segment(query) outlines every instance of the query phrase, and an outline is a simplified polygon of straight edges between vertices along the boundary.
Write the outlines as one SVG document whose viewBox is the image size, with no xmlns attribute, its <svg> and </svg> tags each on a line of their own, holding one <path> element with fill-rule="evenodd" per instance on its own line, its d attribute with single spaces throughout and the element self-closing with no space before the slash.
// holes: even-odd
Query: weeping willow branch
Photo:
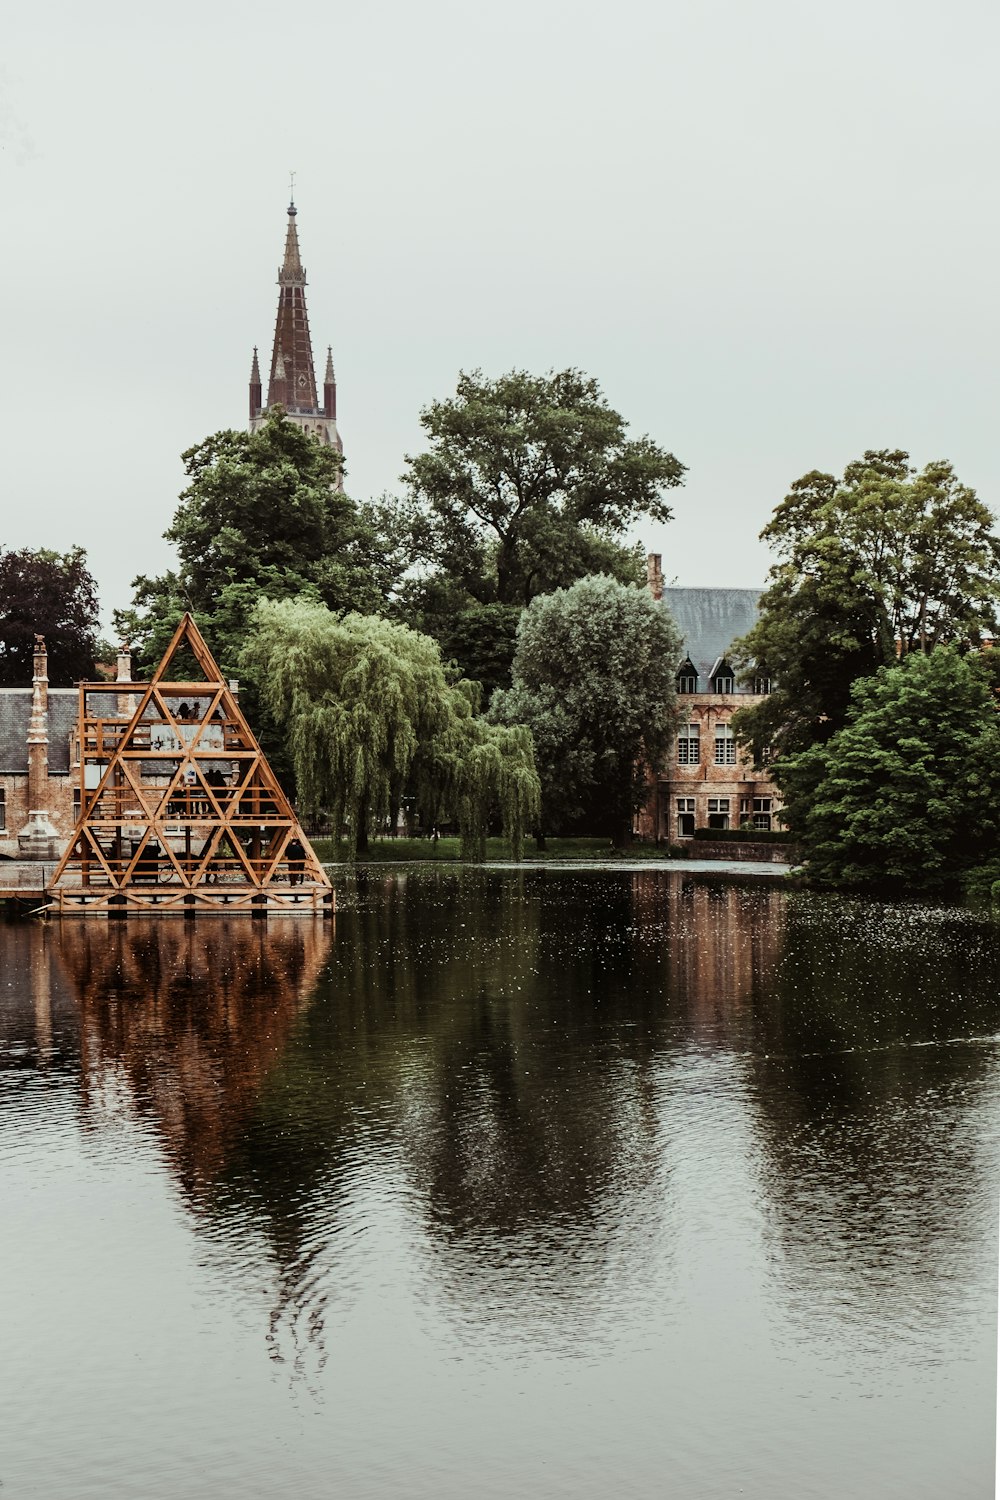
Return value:
<svg viewBox="0 0 1000 1500">
<path fill-rule="evenodd" d="M 351 614 L 339 619 L 320 604 L 300 600 L 261 601 L 256 611 L 253 634 L 242 656 L 242 669 L 253 679 L 276 722 L 287 732 L 302 804 L 311 811 L 329 808 L 337 834 L 348 824 L 351 857 L 355 856 L 361 831 L 384 826 L 409 788 L 415 797 L 418 815 L 429 824 L 449 819 L 458 822 L 464 858 L 483 858 L 489 823 L 498 816 L 513 856 L 519 857 L 524 834 L 538 816 L 539 789 L 530 730 L 490 724 L 475 716 L 476 693 L 472 683 L 449 681 L 434 640 L 378 617 Z"/>
</svg>

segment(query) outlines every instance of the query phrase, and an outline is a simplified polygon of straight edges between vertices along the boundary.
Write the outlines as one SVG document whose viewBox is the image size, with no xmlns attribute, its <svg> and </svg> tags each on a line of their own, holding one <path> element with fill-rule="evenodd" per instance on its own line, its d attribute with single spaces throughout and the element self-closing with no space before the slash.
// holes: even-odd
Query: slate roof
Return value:
<svg viewBox="0 0 1000 1500">
<path fill-rule="evenodd" d="M 32 688 L 0 688 L 0 773 L 28 773 L 27 735 L 32 703 Z M 48 763 L 50 774 L 69 773 L 69 736 L 76 724 L 79 708 L 79 696 L 76 688 L 50 689 L 48 693 Z"/>
<path fill-rule="evenodd" d="M 683 638 L 683 651 L 694 664 L 699 676 L 698 689 L 701 693 L 710 691 L 710 676 L 735 639 L 746 634 L 756 622 L 762 589 L 700 588 L 666 587 L 663 592 L 663 600 L 676 622 Z M 748 690 L 737 685 L 737 692 Z"/>
</svg>

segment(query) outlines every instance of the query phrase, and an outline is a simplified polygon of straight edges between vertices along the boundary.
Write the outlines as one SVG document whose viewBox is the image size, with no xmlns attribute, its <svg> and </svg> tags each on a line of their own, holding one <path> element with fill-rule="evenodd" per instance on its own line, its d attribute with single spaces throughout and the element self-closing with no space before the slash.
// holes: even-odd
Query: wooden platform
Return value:
<svg viewBox="0 0 1000 1500">
<path fill-rule="evenodd" d="M 1 860 L 0 865 L 0 901 L 49 916 L 119 918 L 148 915 L 189 917 L 213 914 L 262 918 L 269 916 L 330 916 L 335 908 L 335 895 L 330 885 L 309 880 L 294 884 L 271 885 L 265 888 L 243 882 L 223 882 L 190 890 L 176 884 L 131 885 L 127 894 L 112 887 L 83 886 L 63 878 L 54 890 L 51 883 L 57 867 L 56 863 Z"/>
</svg>

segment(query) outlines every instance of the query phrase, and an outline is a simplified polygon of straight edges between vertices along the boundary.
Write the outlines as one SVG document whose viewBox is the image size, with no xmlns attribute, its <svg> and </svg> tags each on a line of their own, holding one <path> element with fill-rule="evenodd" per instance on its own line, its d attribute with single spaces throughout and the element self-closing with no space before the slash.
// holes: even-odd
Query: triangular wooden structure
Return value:
<svg viewBox="0 0 1000 1500">
<path fill-rule="evenodd" d="M 48 889 L 62 914 L 204 913 L 332 912 L 331 885 L 243 715 L 233 688 L 223 678 L 191 615 L 185 614 L 150 682 L 81 683 L 79 720 L 80 812 L 74 834 Z M 192 655 L 201 678 L 173 681 L 166 675 L 182 647 Z"/>
</svg>

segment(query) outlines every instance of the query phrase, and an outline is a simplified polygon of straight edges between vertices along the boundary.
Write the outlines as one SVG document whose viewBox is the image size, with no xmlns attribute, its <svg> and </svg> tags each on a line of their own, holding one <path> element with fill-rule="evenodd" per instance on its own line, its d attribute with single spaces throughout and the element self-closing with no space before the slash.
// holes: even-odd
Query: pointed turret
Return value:
<svg viewBox="0 0 1000 1500">
<path fill-rule="evenodd" d="M 332 356 L 332 349 L 329 345 L 324 380 L 324 412 L 329 419 L 336 420 L 336 384 Z"/>
<path fill-rule="evenodd" d="M 331 351 L 328 347 L 322 406 L 319 402 L 305 297 L 306 273 L 301 260 L 297 228 L 297 210 L 293 200 L 289 205 L 283 260 L 278 272 L 279 298 L 268 384 L 266 407 L 263 402 L 260 370 L 255 349 L 250 385 L 250 426 L 253 431 L 263 422 L 269 409 L 279 403 L 290 418 L 323 445 L 333 447 L 342 455 L 343 447 L 336 424 L 336 385 Z"/>
<path fill-rule="evenodd" d="M 249 389 L 249 411 L 251 422 L 260 415 L 262 408 L 262 385 L 258 357 L 258 348 L 254 346 L 252 366 Z"/>
</svg>

